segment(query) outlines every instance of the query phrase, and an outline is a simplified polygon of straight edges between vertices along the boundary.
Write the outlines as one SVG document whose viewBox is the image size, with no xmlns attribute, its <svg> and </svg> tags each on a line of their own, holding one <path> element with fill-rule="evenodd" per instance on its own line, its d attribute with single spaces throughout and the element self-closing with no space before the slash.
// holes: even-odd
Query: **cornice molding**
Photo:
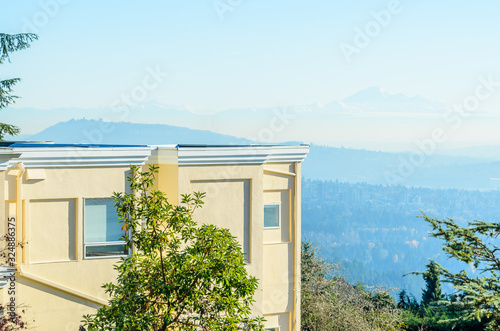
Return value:
<svg viewBox="0 0 500 331">
<path fill-rule="evenodd" d="M 303 162 L 309 151 L 309 145 L 290 146 L 194 146 L 127 146 L 123 147 L 115 146 L 86 146 L 82 147 L 78 146 L 43 146 L 11 147 L 0 150 L 0 170 L 5 170 L 10 167 L 16 167 L 21 162 L 27 168 L 79 167 L 108 167 L 151 164 L 205 165 L 230 164 L 257 164 L 287 162 Z"/>
<path fill-rule="evenodd" d="M 215 147 L 178 147 L 178 165 L 203 165 L 226 164 L 258 164 L 284 162 L 303 162 L 309 151 L 309 146 L 305 145 L 299 146 L 259 146 Z"/>
<path fill-rule="evenodd" d="M 51 168 L 52 167 L 112 167 L 119 166 L 140 165 L 145 164 L 151 153 L 151 148 L 147 146 L 145 147 L 50 147 L 16 147 L 12 148 L 12 152 L 18 156 L 9 160 L 8 167 L 16 167 L 19 162 L 22 162 L 26 168 L 35 167 Z"/>
</svg>

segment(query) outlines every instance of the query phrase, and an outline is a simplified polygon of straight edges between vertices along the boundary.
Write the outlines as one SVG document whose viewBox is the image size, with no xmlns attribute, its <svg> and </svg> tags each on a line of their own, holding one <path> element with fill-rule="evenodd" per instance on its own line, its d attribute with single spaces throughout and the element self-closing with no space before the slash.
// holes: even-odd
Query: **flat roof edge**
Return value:
<svg viewBox="0 0 500 331">
<path fill-rule="evenodd" d="M 22 143 L 18 145 L 13 144 L 8 147 L 0 148 L 0 152 L 9 158 L 3 162 L 10 167 L 15 167 L 20 161 L 27 167 L 73 167 L 77 166 L 86 167 L 99 167 L 120 166 L 128 164 L 132 165 L 155 164 L 200 165 L 250 164 L 302 162 L 309 152 L 309 145 L 187 145 L 183 144 L 173 145 L 113 145 L 91 144 L 82 145 L 76 144 L 30 144 Z"/>
</svg>

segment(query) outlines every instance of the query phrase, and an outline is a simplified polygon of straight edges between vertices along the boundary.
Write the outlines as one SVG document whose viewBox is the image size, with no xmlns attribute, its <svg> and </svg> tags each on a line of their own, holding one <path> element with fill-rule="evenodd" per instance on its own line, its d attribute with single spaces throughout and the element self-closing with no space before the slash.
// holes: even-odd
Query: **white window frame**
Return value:
<svg viewBox="0 0 500 331">
<path fill-rule="evenodd" d="M 263 227 L 265 230 L 270 229 L 280 229 L 281 227 L 281 204 L 280 202 L 278 203 L 264 203 L 263 211 L 264 211 L 266 206 L 278 206 L 278 226 L 272 226 L 266 227 L 265 224 L 265 213 L 264 216 L 263 223 Z"/>
<path fill-rule="evenodd" d="M 88 197 L 83 199 L 83 255 L 83 259 L 111 259 L 123 257 L 127 257 L 131 255 L 131 250 L 129 247 L 127 250 L 127 254 L 116 255 L 94 256 L 87 256 L 87 247 L 92 246 L 105 246 L 122 245 L 126 245 L 126 242 L 122 240 L 109 242 L 99 242 L 85 243 L 85 228 L 86 224 L 85 207 L 85 201 L 95 199 L 114 199 L 111 197 Z"/>
</svg>

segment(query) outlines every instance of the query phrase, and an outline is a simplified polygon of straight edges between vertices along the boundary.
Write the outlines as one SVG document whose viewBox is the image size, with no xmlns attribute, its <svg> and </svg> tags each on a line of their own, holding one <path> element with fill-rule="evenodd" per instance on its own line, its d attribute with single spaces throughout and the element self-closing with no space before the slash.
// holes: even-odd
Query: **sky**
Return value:
<svg viewBox="0 0 500 331">
<path fill-rule="evenodd" d="M 417 95 L 452 107 L 474 92 L 481 77 L 499 81 L 500 36 L 500 2 L 493 0 L 477 2 L 458 0 L 423 1 L 407 0 L 308 0 L 202 0 L 122 1 L 69 0 L 10 1 L 1 0 L 0 33 L 36 32 L 40 38 L 30 49 L 11 54 L 11 63 L 1 65 L 0 78 L 21 77 L 22 81 L 16 86 L 15 93 L 21 97 L 14 107 L 29 107 L 43 109 L 113 107 L 118 97 L 136 88 L 137 93 L 144 92 L 140 101 L 155 100 L 163 104 L 185 106 L 196 112 L 217 112 L 232 108 L 271 107 L 329 102 L 343 99 L 370 86 L 377 86 L 394 93 Z M 492 109 L 500 105 L 500 93 L 494 93 L 485 102 Z"/>
</svg>

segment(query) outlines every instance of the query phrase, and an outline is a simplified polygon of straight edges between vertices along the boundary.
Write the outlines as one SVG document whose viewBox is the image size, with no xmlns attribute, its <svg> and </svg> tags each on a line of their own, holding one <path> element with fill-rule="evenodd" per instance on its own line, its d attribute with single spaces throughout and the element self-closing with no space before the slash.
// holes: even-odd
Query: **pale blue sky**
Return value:
<svg viewBox="0 0 500 331">
<path fill-rule="evenodd" d="M 144 1 L 84 0 L 5 1 L 1 0 L 0 31 L 14 33 L 35 27 L 41 39 L 29 49 L 12 55 L 12 63 L 1 66 L 0 77 L 21 77 L 23 81 L 17 86 L 15 92 L 22 97 L 15 107 L 53 108 L 58 107 L 108 107 L 122 93 L 141 83 L 147 68 L 159 67 L 170 73 L 159 87 L 148 93 L 148 99 L 155 99 L 166 104 L 185 105 L 199 111 L 215 111 L 237 107 L 264 107 L 340 100 L 368 86 L 379 86 L 390 91 L 421 96 L 448 104 L 459 102 L 475 88 L 479 76 L 493 75 L 499 79 L 500 37 L 500 2 L 492 0 L 477 2 L 460 0 L 420 1 L 400 0 L 400 13 L 391 15 L 391 22 L 375 34 L 369 45 L 363 48 L 347 62 L 340 49 L 341 42 L 353 44 L 355 28 L 364 29 L 375 20 L 370 12 L 387 9 L 392 1 L 288 0 L 220 0 L 219 3 L 233 3 L 233 8 L 220 19 L 211 0 Z M 495 97 L 488 102 L 500 104 L 500 97 Z"/>
</svg>

